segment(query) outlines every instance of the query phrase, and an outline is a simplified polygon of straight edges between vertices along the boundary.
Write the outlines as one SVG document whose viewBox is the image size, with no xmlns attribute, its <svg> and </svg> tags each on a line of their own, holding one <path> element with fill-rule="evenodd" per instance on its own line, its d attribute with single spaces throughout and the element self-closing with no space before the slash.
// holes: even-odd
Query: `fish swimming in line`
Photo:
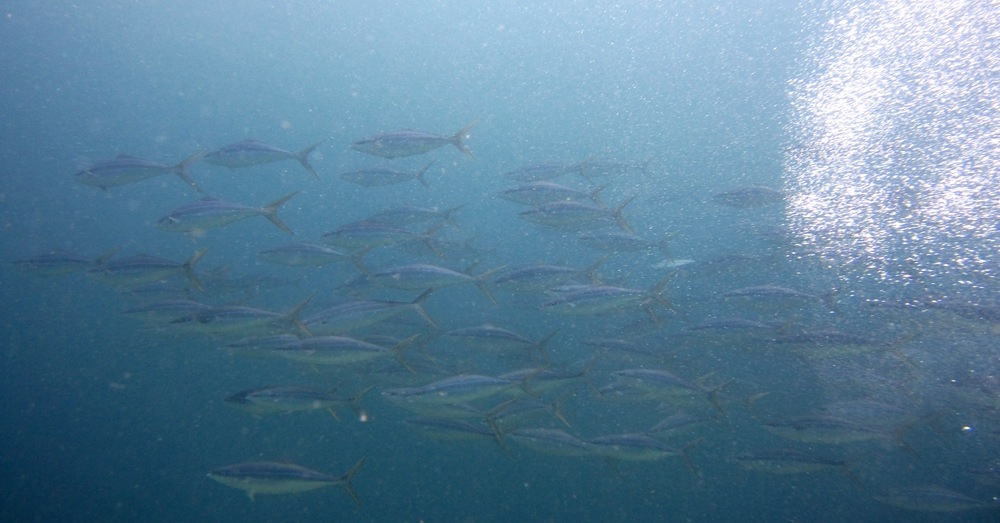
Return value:
<svg viewBox="0 0 1000 523">
<path fill-rule="evenodd" d="M 464 135 L 479 122 L 475 121 L 464 127 L 450 137 L 419 131 L 407 129 L 383 133 L 351 143 L 350 148 L 364 153 L 391 159 L 423 154 L 432 150 L 451 144 L 469 157 L 474 158 L 471 152 L 462 141 Z"/>
<path fill-rule="evenodd" d="M 298 152 L 291 152 L 268 145 L 256 140 L 249 139 L 228 145 L 204 155 L 204 162 L 227 167 L 231 169 L 249 166 L 266 164 L 295 158 L 315 179 L 319 178 L 308 160 L 308 155 L 325 140 L 321 140 Z"/>
</svg>

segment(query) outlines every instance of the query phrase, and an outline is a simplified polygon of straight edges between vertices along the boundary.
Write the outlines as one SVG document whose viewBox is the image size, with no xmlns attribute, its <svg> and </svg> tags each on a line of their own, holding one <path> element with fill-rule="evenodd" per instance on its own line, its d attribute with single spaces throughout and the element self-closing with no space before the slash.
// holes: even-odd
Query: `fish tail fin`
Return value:
<svg viewBox="0 0 1000 523">
<path fill-rule="evenodd" d="M 537 369 L 533 372 L 529 374 L 522 379 L 521 388 L 524 392 L 531 396 L 538 398 L 540 395 L 530 387 L 530 382 L 539 375 L 543 372 L 547 370 L 552 365 L 548 365 Z"/>
<path fill-rule="evenodd" d="M 746 401 L 746 406 L 748 411 L 752 417 L 756 418 L 756 414 L 753 409 L 753 406 L 756 401 L 772 393 L 768 391 L 766 392 L 759 393 L 749 396 Z"/>
<path fill-rule="evenodd" d="M 669 241 L 673 239 L 680 232 L 676 230 L 676 232 L 669 234 L 657 243 L 660 250 L 666 257 L 669 261 L 673 262 L 675 261 L 673 257 L 669 251 L 668 246 Z"/>
<path fill-rule="evenodd" d="M 891 441 L 898 446 L 919 460 L 923 458 L 903 439 L 903 435 L 919 422 L 923 420 L 923 418 L 919 418 L 904 424 L 891 432 Z"/>
<path fill-rule="evenodd" d="M 690 450 L 697 446 L 703 442 L 705 438 L 703 437 L 697 439 L 680 449 L 680 452 L 686 466 L 689 470 L 696 478 L 700 477 L 697 472 L 692 463 L 689 454 Z"/>
<path fill-rule="evenodd" d="M 428 170 L 435 162 L 431 161 L 422 169 L 416 174 L 416 178 L 424 187 L 429 188 L 430 187 L 425 178 L 425 175 Z"/>
<path fill-rule="evenodd" d="M 399 363 L 411 373 L 416 375 L 416 372 L 403 357 L 403 351 L 415 340 L 421 335 L 417 334 L 401 341 L 390 349 L 398 363 Z"/>
<path fill-rule="evenodd" d="M 106 264 L 116 253 L 120 251 L 121 247 L 115 247 L 107 251 L 91 262 L 92 266 L 101 266 Z"/>
<path fill-rule="evenodd" d="M 308 336 L 312 336 L 312 334 L 308 329 L 298 318 L 298 317 L 301 312 L 309 303 L 315 294 L 314 293 L 285 314 L 286 319 L 290 324 L 294 325 L 304 332 Z"/>
<path fill-rule="evenodd" d="M 360 415 L 362 414 L 362 410 L 359 404 L 360 399 L 362 398 L 378 385 L 372 385 L 355 394 L 347 399 L 352 409 Z"/>
<path fill-rule="evenodd" d="M 464 207 L 465 203 L 446 210 L 442 212 L 443 223 L 448 225 L 459 231 L 462 231 L 461 227 L 453 220 L 453 214 Z"/>
<path fill-rule="evenodd" d="M 727 386 L 731 384 L 734 380 L 729 380 L 712 389 L 708 394 L 708 398 L 710 402 L 721 414 L 726 415 L 725 411 L 721 405 L 718 400 L 718 396 L 721 391 Z"/>
<path fill-rule="evenodd" d="M 296 153 L 296 158 L 302 165 L 314 178 L 319 179 L 319 178 L 308 160 L 308 155 L 317 147 L 325 141 L 325 139 L 317 142 Z"/>
<path fill-rule="evenodd" d="M 359 507 L 361 504 L 360 500 L 352 485 L 351 480 L 367 458 L 367 454 L 359 460 L 352 468 L 339 478 L 339 483 Z"/>
<path fill-rule="evenodd" d="M 365 265 L 363 261 L 364 256 L 374 248 L 374 246 L 368 246 L 361 249 L 352 255 L 351 258 L 352 263 L 365 275 L 369 275 L 371 274 L 369 270 Z"/>
<path fill-rule="evenodd" d="M 444 221 L 430 228 L 421 235 L 424 243 L 437 257 L 444 258 L 443 254 L 437 246 L 433 242 L 433 235 L 445 226 Z"/>
<path fill-rule="evenodd" d="M 666 276 L 654 285 L 650 290 L 650 295 L 653 299 L 655 301 L 665 308 L 676 313 L 680 312 L 663 296 L 664 288 L 672 277 L 672 273 Z"/>
<path fill-rule="evenodd" d="M 589 195 L 589 199 L 598 205 L 603 206 L 603 204 L 599 198 L 600 194 L 604 189 L 608 187 L 608 183 L 604 185 L 599 187 L 593 190 Z"/>
<path fill-rule="evenodd" d="M 473 127 L 478 123 L 478 119 L 456 132 L 452 139 L 452 143 L 463 153 L 475 160 L 475 158 L 471 151 L 466 147 L 462 141 L 463 136 Z"/>
<path fill-rule="evenodd" d="M 536 344 L 538 351 L 545 361 L 547 365 L 551 365 L 552 362 L 545 348 L 547 345 L 554 337 L 559 331 L 559 329 L 555 329 Z"/>
<path fill-rule="evenodd" d="M 189 168 L 191 164 L 200 159 L 207 154 L 208 151 L 200 151 L 172 167 L 172 171 L 179 176 L 182 180 L 193 188 L 199 193 L 203 193 L 199 186 L 189 177 Z"/>
<path fill-rule="evenodd" d="M 208 246 L 196 252 L 182 265 L 183 271 L 185 276 L 193 287 L 202 292 L 204 292 L 204 290 L 194 271 L 194 266 L 204 255 L 212 247 Z"/>
<path fill-rule="evenodd" d="M 485 272 L 475 277 L 476 285 L 483 294 L 495 305 L 499 305 L 498 301 L 495 298 L 486 285 L 486 280 L 490 277 L 496 275 L 506 268 L 506 265 L 505 265 Z"/>
<path fill-rule="evenodd" d="M 848 458 L 840 467 L 843 474 L 849 479 L 863 490 L 867 492 L 869 490 L 851 470 L 861 456 L 859 453 Z"/>
<path fill-rule="evenodd" d="M 633 200 L 637 196 L 633 195 L 611 211 L 613 217 L 620 228 L 628 232 L 633 233 L 633 230 L 624 218 L 622 214 L 626 206 L 628 206 Z"/>
<path fill-rule="evenodd" d="M 441 329 L 428 314 L 424 308 L 423 305 L 429 295 L 433 292 L 434 288 L 429 288 L 415 299 L 410 304 L 416 312 L 436 330 Z"/>
<path fill-rule="evenodd" d="M 300 191 L 294 191 L 272 202 L 261 209 L 261 213 L 270 221 L 275 225 L 284 231 L 289 234 L 294 234 L 279 218 L 277 214 L 277 209 L 286 202 L 298 193 Z"/>
<path fill-rule="evenodd" d="M 597 275 L 597 271 L 602 264 L 612 255 L 610 253 L 605 255 L 592 264 L 584 270 L 584 274 L 593 284 L 598 285 L 603 285 L 603 283 Z"/>
<path fill-rule="evenodd" d="M 515 398 L 497 406 L 485 413 L 484 418 L 498 445 L 508 456 L 510 453 L 506 446 L 503 438 L 503 434 L 496 422 L 497 416 L 506 408 L 518 400 Z"/>
<path fill-rule="evenodd" d="M 552 404 L 552 414 L 558 419 L 562 422 L 568 427 L 571 427 L 571 424 L 569 423 L 562 410 L 562 406 L 565 402 L 571 395 L 571 393 L 567 392 L 555 400 Z"/>
</svg>

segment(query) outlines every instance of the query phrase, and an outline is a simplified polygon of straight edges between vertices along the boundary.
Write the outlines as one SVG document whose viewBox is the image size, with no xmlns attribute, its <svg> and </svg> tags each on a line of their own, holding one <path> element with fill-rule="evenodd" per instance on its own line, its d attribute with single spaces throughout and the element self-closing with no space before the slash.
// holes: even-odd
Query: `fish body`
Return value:
<svg viewBox="0 0 1000 523">
<path fill-rule="evenodd" d="M 491 325 L 478 326 L 453 330 L 445 333 L 445 335 L 454 338 L 461 339 L 463 343 L 479 349 L 504 351 L 522 349 L 536 346 L 536 342 L 512 331 Z"/>
<path fill-rule="evenodd" d="M 849 466 L 849 461 L 829 459 L 792 449 L 780 448 L 778 449 L 767 449 L 738 454 L 733 459 L 747 470 L 756 470 L 778 475 L 808 473 L 820 470 L 834 468 L 845 468 Z"/>
<path fill-rule="evenodd" d="M 539 292 L 563 285 L 577 279 L 585 279 L 596 280 L 596 271 L 606 258 L 602 258 L 587 268 L 582 270 L 568 267 L 540 264 L 523 267 L 509 271 L 494 280 L 494 284 L 506 290 L 516 292 Z"/>
<path fill-rule="evenodd" d="M 503 266 L 483 273 L 477 276 L 473 276 L 447 268 L 426 264 L 414 264 L 387 269 L 370 274 L 370 279 L 378 286 L 405 290 L 436 289 L 462 284 L 474 284 L 495 304 L 497 303 L 491 292 L 487 288 L 485 283 L 488 278 L 503 270 Z"/>
<path fill-rule="evenodd" d="M 518 386 L 519 382 L 489 376 L 466 374 L 447 378 L 419 387 L 383 390 L 383 396 L 395 403 L 416 403 L 436 405 L 452 405 L 470 402 L 489 397 L 511 388 Z"/>
<path fill-rule="evenodd" d="M 241 391 L 226 397 L 223 401 L 227 406 L 257 415 L 262 415 L 315 410 L 320 409 L 330 409 L 351 400 L 334 396 L 333 391 L 325 391 L 308 387 L 280 386 L 273 386 Z"/>
<path fill-rule="evenodd" d="M 741 208 L 750 208 L 770 205 L 784 201 L 786 194 L 784 191 L 777 190 L 765 187 L 753 186 L 745 186 L 718 193 L 712 196 L 714 202 L 727 206 Z"/>
<path fill-rule="evenodd" d="M 320 241 L 325 244 L 344 249 L 360 249 L 399 243 L 410 240 L 417 239 L 424 241 L 430 236 L 426 234 L 422 235 L 400 227 L 379 222 L 369 221 L 362 221 L 341 226 L 333 231 L 323 234 Z"/>
<path fill-rule="evenodd" d="M 631 232 L 620 230 L 603 230 L 584 233 L 578 236 L 578 241 L 588 247 L 605 252 L 640 252 L 652 249 L 658 249 L 669 258 L 670 254 L 666 247 L 669 237 L 665 238 L 658 243 L 641 237 Z"/>
<path fill-rule="evenodd" d="M 405 418 L 404 423 L 413 428 L 431 437 L 448 440 L 493 439 L 495 434 L 487 427 L 480 423 L 474 423 L 459 419 L 426 417 Z"/>
<path fill-rule="evenodd" d="M 826 415 L 810 415 L 796 418 L 766 422 L 763 427 L 769 431 L 780 436 L 803 442 L 837 444 L 884 439 L 889 439 L 893 436 L 886 432 L 848 420 Z"/>
<path fill-rule="evenodd" d="M 209 305 L 190 300 L 182 299 L 170 299 L 157 301 L 124 310 L 122 313 L 129 317 L 152 323 L 168 323 L 179 318 L 212 308 Z"/>
<path fill-rule="evenodd" d="M 303 166 L 313 177 L 318 178 L 314 170 L 308 161 L 308 155 L 324 141 L 322 140 L 298 152 L 287 151 L 252 139 L 248 139 L 243 141 L 227 145 L 205 155 L 203 160 L 208 163 L 233 168 L 267 164 L 290 159 L 294 159 L 300 162 Z"/>
<path fill-rule="evenodd" d="M 262 359 L 271 355 L 274 349 L 291 345 L 300 340 L 297 336 L 290 334 L 279 334 L 268 336 L 255 336 L 244 338 L 221 347 L 218 349 L 225 351 L 231 355 L 257 359 Z"/>
<path fill-rule="evenodd" d="M 638 171 L 648 175 L 648 160 L 643 162 L 604 160 L 590 159 L 581 164 L 581 169 L 586 176 L 591 177 L 619 176 Z"/>
<path fill-rule="evenodd" d="M 695 331 L 724 333 L 743 332 L 772 332 L 782 327 L 779 325 L 759 322 L 742 318 L 734 317 L 729 318 L 713 319 L 709 319 L 688 328 L 686 330 Z"/>
<path fill-rule="evenodd" d="M 356 300 L 332 307 L 316 313 L 304 319 L 303 324 L 312 332 L 319 335 L 336 334 L 342 334 L 376 324 L 409 310 L 413 311 L 421 315 L 434 329 L 438 327 L 421 306 L 432 291 L 427 290 L 412 302 L 401 302 L 370 300 Z"/>
<path fill-rule="evenodd" d="M 44 277 L 52 277 L 63 276 L 79 272 L 105 264 L 119 249 L 116 248 L 95 259 L 88 258 L 73 252 L 62 250 L 55 250 L 35 255 L 25 259 L 16 260 L 12 263 L 22 272 Z"/>
<path fill-rule="evenodd" d="M 347 261 L 354 259 L 353 255 L 336 250 L 332 248 L 308 242 L 299 242 L 261 251 L 257 255 L 258 259 L 271 263 L 289 266 L 320 266 L 336 262 Z"/>
<path fill-rule="evenodd" d="M 504 436 L 521 445 L 536 451 L 552 455 L 569 456 L 587 456 L 594 455 L 593 446 L 561 430 L 555 429 L 532 428 L 516 429 Z"/>
<path fill-rule="evenodd" d="M 159 229 L 170 232 L 190 232 L 201 231 L 219 227 L 238 221 L 257 216 L 263 216 L 285 232 L 292 234 L 292 231 L 277 217 L 277 209 L 299 191 L 295 191 L 261 208 L 250 207 L 239 204 L 226 202 L 207 196 L 196 202 L 179 207 L 158 221 L 156 225 Z"/>
<path fill-rule="evenodd" d="M 632 197 L 616 208 L 611 209 L 595 203 L 573 200 L 559 201 L 538 205 L 520 213 L 519 218 L 534 223 L 555 228 L 571 230 L 600 228 L 617 223 L 622 229 L 630 230 L 628 224 L 624 222 L 621 212 L 632 199 Z"/>
<path fill-rule="evenodd" d="M 537 181 L 523 184 L 513 188 L 498 193 L 499 198 L 526 205 L 535 206 L 559 201 L 591 199 L 596 201 L 600 189 L 590 192 L 582 191 L 548 181 Z"/>
<path fill-rule="evenodd" d="M 996 503 L 988 503 L 951 490 L 936 486 L 917 486 L 890 490 L 872 497 L 879 501 L 891 505 L 911 510 L 929 512 L 952 512 L 993 507 L 997 507 Z"/>
<path fill-rule="evenodd" d="M 587 441 L 588 446 L 594 454 L 627 461 L 651 461 L 673 456 L 682 456 L 682 450 L 668 445 L 643 433 L 631 433 L 629 434 L 612 435 L 595 438 Z"/>
<path fill-rule="evenodd" d="M 143 254 L 115 260 L 93 267 L 86 272 L 88 276 L 100 282 L 122 287 L 132 287 L 155 282 L 180 274 L 185 276 L 196 289 L 203 290 L 193 270 L 194 266 L 210 248 L 206 247 L 200 250 L 184 263 L 180 263 Z"/>
<path fill-rule="evenodd" d="M 464 206 L 464 204 L 445 210 L 440 210 L 436 208 L 427 208 L 409 205 L 402 205 L 386 209 L 368 218 L 369 221 L 391 225 L 399 227 L 435 220 L 447 223 L 457 228 L 452 219 L 452 215 Z"/>
<path fill-rule="evenodd" d="M 390 159 L 418 155 L 443 147 L 450 144 L 454 146 L 469 157 L 474 158 L 472 154 L 462 141 L 465 134 L 478 122 L 473 122 L 460 130 L 452 136 L 445 136 L 419 131 L 406 129 L 379 134 L 351 143 L 349 147 L 357 151 Z"/>
<path fill-rule="evenodd" d="M 574 289 L 542 304 L 542 310 L 553 313 L 569 315 L 596 315 L 624 310 L 642 304 L 651 299 L 648 291 L 601 285 L 585 285 Z"/>
<path fill-rule="evenodd" d="M 191 186 L 197 191 L 201 192 L 200 188 L 188 176 L 188 166 L 203 156 L 205 153 L 198 153 L 173 166 L 122 154 L 113 159 L 99 162 L 92 166 L 79 172 L 75 176 L 76 180 L 81 183 L 105 189 L 133 183 L 168 173 L 174 173 Z"/>
<path fill-rule="evenodd" d="M 430 167 L 435 162 L 431 162 L 418 172 L 412 172 L 400 171 L 384 168 L 376 168 L 347 172 L 340 174 L 340 178 L 345 181 L 366 187 L 388 186 L 403 183 L 410 180 L 418 180 L 424 187 L 429 187 L 424 175 Z"/>
<path fill-rule="evenodd" d="M 225 485 L 244 490 L 253 502 L 256 494 L 285 494 L 302 492 L 333 485 L 341 485 L 357 504 L 361 504 L 351 484 L 351 479 L 367 458 L 363 458 L 342 476 L 336 477 L 307 469 L 298 465 L 272 462 L 247 462 L 219 468 L 208 473 L 208 477 Z"/>
<path fill-rule="evenodd" d="M 319 336 L 300 340 L 284 347 L 276 348 L 273 353 L 292 361 L 314 365 L 341 365 L 365 362 L 370 360 L 398 355 L 416 336 L 405 340 L 395 347 L 391 349 L 353 338 L 336 336 Z"/>
<path fill-rule="evenodd" d="M 288 312 L 283 313 L 243 306 L 229 305 L 209 308 L 171 321 L 169 325 L 192 330 L 208 334 L 223 334 L 240 333 L 247 334 L 262 330 L 272 329 L 287 330 L 295 326 L 309 334 L 297 318 L 299 313 L 310 302 L 311 296 Z"/>
</svg>

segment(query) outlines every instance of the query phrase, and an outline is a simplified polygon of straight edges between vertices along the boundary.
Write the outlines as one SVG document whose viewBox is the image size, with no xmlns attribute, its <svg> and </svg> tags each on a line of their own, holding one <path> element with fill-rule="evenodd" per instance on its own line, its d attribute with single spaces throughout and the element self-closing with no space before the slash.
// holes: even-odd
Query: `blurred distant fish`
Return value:
<svg viewBox="0 0 1000 523">
<path fill-rule="evenodd" d="M 380 286 L 405 290 L 437 289 L 460 284 L 470 283 L 476 285 L 491 302 L 498 303 L 486 285 L 487 280 L 492 276 L 503 270 L 505 266 L 489 270 L 474 277 L 466 272 L 459 272 L 448 268 L 425 264 L 415 264 L 396 267 L 379 271 L 370 275 L 371 280 Z"/>
<path fill-rule="evenodd" d="M 270 328 L 281 330 L 287 330 L 293 326 L 298 328 L 308 335 L 309 331 L 298 319 L 298 315 L 310 301 L 311 296 L 286 313 L 282 313 L 236 305 L 228 305 L 199 310 L 189 315 L 172 320 L 169 325 L 181 328 L 186 328 L 198 332 L 215 335 L 220 334 L 237 333 L 245 335 Z"/>
<path fill-rule="evenodd" d="M 667 244 L 677 233 L 668 235 L 656 242 L 643 238 L 631 232 L 620 230 L 608 230 L 606 231 L 595 231 L 584 233 L 578 236 L 578 240 L 586 246 L 609 253 L 624 252 L 642 252 L 657 248 L 663 255 L 672 260 Z"/>
<path fill-rule="evenodd" d="M 296 195 L 298 191 L 294 191 L 263 207 L 257 208 L 226 202 L 207 196 L 196 202 L 179 207 L 158 221 L 156 225 L 159 229 L 170 232 L 190 232 L 201 231 L 222 226 L 258 215 L 263 216 L 288 234 L 294 234 L 277 216 L 277 209 L 291 198 Z"/>
<path fill-rule="evenodd" d="M 338 405 L 348 404 L 359 411 L 358 401 L 375 386 L 368 387 L 353 396 L 347 398 L 336 396 L 337 387 L 326 391 L 308 387 L 286 386 L 270 386 L 246 390 L 228 396 L 222 400 L 227 406 L 256 415 L 261 415 L 307 411 L 323 409 L 330 413 L 334 418 L 339 419 L 334 408 Z"/>
<path fill-rule="evenodd" d="M 462 141 L 468 131 L 479 122 L 476 121 L 462 128 L 451 137 L 407 129 L 384 133 L 351 143 L 349 147 L 360 152 L 391 159 L 422 154 L 449 144 L 453 145 L 462 152 L 471 158 L 475 158 Z"/>
<path fill-rule="evenodd" d="M 216 165 L 234 168 L 266 164 L 291 159 L 299 161 L 306 170 L 314 177 L 318 179 L 317 175 L 308 160 L 308 155 L 325 140 L 317 142 L 296 153 L 284 150 L 268 145 L 256 140 L 248 139 L 243 141 L 225 146 L 204 156 L 204 161 Z"/>
<path fill-rule="evenodd" d="M 600 280 L 596 277 L 596 272 L 600 266 L 608 257 L 604 256 L 586 269 L 576 269 L 567 267 L 543 264 L 533 265 L 511 270 L 494 280 L 494 284 L 506 290 L 516 292 L 539 292 L 563 285 L 573 280 L 589 280 L 590 283 L 599 284 Z"/>
<path fill-rule="evenodd" d="M 500 198 L 517 203 L 534 206 L 557 201 L 589 199 L 599 203 L 599 195 L 605 186 L 600 187 L 590 192 L 582 191 L 548 181 L 540 181 L 523 184 L 497 193 Z"/>
<path fill-rule="evenodd" d="M 754 186 L 745 186 L 718 193 L 712 196 L 713 201 L 720 204 L 732 207 L 747 208 L 766 206 L 784 201 L 786 194 L 784 191 L 764 187 Z"/>
<path fill-rule="evenodd" d="M 127 309 L 122 313 L 129 317 L 152 323 L 167 323 L 181 317 L 187 316 L 203 310 L 211 308 L 211 306 L 206 304 L 184 299 L 171 299 L 158 301 Z"/>
<path fill-rule="evenodd" d="M 305 318 L 303 322 L 309 330 L 315 334 L 341 334 L 376 324 L 408 310 L 412 310 L 421 316 L 434 329 L 439 328 L 423 308 L 423 304 L 433 290 L 429 289 L 411 302 L 401 302 L 374 300 L 360 300 L 352 301 L 323 310 Z"/>
<path fill-rule="evenodd" d="M 631 232 L 631 228 L 623 218 L 621 211 L 634 199 L 634 195 L 612 210 L 596 203 L 571 200 L 553 202 L 539 205 L 520 213 L 519 218 L 538 224 L 565 230 L 593 229 L 607 226 L 612 220 L 622 229 Z"/>
<path fill-rule="evenodd" d="M 394 225 L 373 221 L 366 220 L 343 225 L 332 231 L 322 235 L 320 241 L 326 244 L 341 248 L 354 249 L 372 248 L 377 246 L 394 244 L 412 240 L 419 240 L 438 255 L 439 253 L 431 242 L 432 236 L 441 226 L 436 226 L 422 234 L 411 231 Z"/>
<path fill-rule="evenodd" d="M 575 173 L 579 174 L 585 178 L 589 183 L 591 180 L 584 173 L 581 167 L 584 164 L 578 164 L 570 165 L 548 162 L 543 163 L 528 165 L 503 174 L 504 178 L 514 181 L 527 183 L 547 181 L 560 177 L 566 174 Z"/>
<path fill-rule="evenodd" d="M 445 210 L 439 210 L 436 208 L 427 208 L 410 205 L 402 205 L 386 209 L 368 218 L 368 221 L 381 223 L 401 227 L 433 220 L 438 220 L 457 229 L 460 229 L 453 220 L 453 214 L 466 205 L 462 204 Z"/>
<path fill-rule="evenodd" d="M 1000 507 L 995 503 L 988 503 L 951 490 L 936 486 L 916 486 L 889 490 L 882 494 L 873 496 L 876 500 L 891 505 L 911 510 L 930 512 L 954 512 L 973 509 L 992 508 Z"/>
<path fill-rule="evenodd" d="M 257 255 L 258 259 L 271 263 L 289 266 L 320 266 L 336 262 L 351 261 L 364 272 L 367 270 L 362 263 L 362 258 L 367 250 L 352 254 L 342 252 L 328 247 L 307 242 L 299 242 L 261 251 Z"/>
<path fill-rule="evenodd" d="M 433 161 L 417 172 L 412 172 L 398 171 L 384 168 L 364 169 L 340 174 L 339 177 L 345 181 L 366 187 L 386 186 L 399 184 L 411 180 L 416 180 L 426 187 L 430 187 L 425 178 L 424 175 L 434 162 Z"/>
<path fill-rule="evenodd" d="M 75 178 L 81 183 L 106 189 L 140 181 L 167 173 L 174 173 L 198 192 L 202 192 L 195 182 L 187 175 L 190 164 L 205 156 L 205 152 L 199 152 L 189 157 L 177 165 L 171 166 L 122 154 L 113 159 L 100 162 L 77 173 Z"/>
<path fill-rule="evenodd" d="M 335 477 L 291 464 L 271 462 L 251 462 L 232 465 L 216 469 L 208 473 L 208 477 L 225 485 L 244 490 L 253 502 L 255 494 L 282 494 L 302 492 L 332 485 L 341 485 L 359 506 L 360 501 L 351 483 L 351 479 L 366 459 L 365 456 L 341 477 Z"/>
<path fill-rule="evenodd" d="M 198 251 L 184 263 L 179 263 L 143 254 L 117 260 L 112 260 L 105 264 L 94 267 L 87 271 L 87 275 L 101 282 L 124 287 L 131 287 L 155 282 L 179 274 L 183 274 L 195 289 L 204 290 L 193 270 L 194 266 L 210 248 L 206 247 Z"/>
<path fill-rule="evenodd" d="M 253 359 L 262 359 L 272 355 L 272 350 L 293 344 L 299 340 L 297 336 L 289 334 L 278 334 L 280 335 L 247 337 L 218 348 L 232 356 L 240 356 Z"/>
<path fill-rule="evenodd" d="M 552 455 L 567 456 L 583 456 L 594 455 L 594 451 L 589 443 L 580 440 L 564 431 L 556 429 L 532 428 L 515 429 L 507 435 L 511 440 L 521 445 L 536 451 Z"/>
<path fill-rule="evenodd" d="M 47 277 L 63 276 L 86 270 L 93 267 L 104 265 L 120 249 L 116 247 L 108 251 L 96 259 L 91 259 L 66 250 L 56 250 L 32 256 L 28 258 L 14 261 L 14 265 L 23 272 L 38 276 Z"/>
</svg>

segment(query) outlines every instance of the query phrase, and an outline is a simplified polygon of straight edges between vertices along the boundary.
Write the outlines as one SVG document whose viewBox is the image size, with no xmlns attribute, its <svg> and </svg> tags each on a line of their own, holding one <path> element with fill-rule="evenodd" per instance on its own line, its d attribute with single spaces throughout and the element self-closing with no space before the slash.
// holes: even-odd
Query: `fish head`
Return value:
<svg viewBox="0 0 1000 523">
<path fill-rule="evenodd" d="M 180 224 L 180 220 L 175 217 L 170 215 L 164 217 L 157 221 L 156 226 L 158 229 L 165 230 L 169 231 L 174 229 Z"/>
</svg>

